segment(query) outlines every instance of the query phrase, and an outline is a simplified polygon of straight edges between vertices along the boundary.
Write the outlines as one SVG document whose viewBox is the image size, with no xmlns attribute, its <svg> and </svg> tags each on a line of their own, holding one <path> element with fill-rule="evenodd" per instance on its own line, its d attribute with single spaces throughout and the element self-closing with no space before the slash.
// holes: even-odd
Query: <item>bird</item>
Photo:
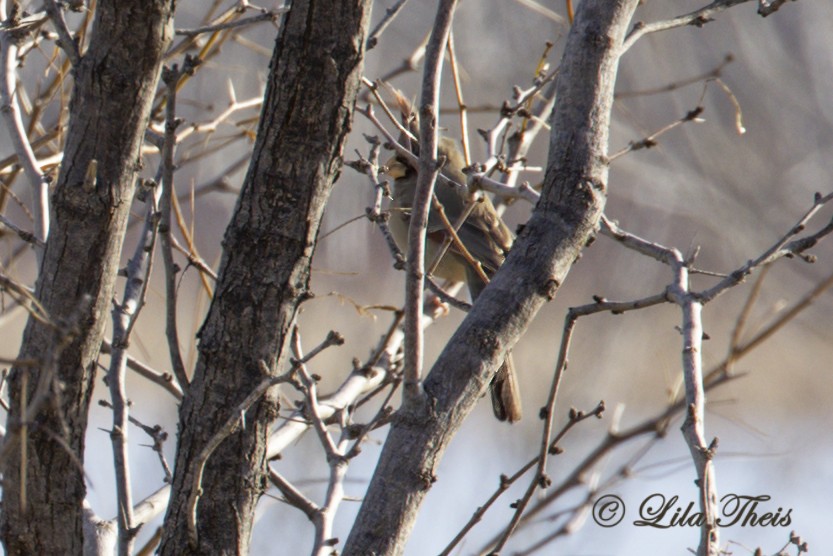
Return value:
<svg viewBox="0 0 833 556">
<path fill-rule="evenodd" d="M 479 262 L 485 277 L 490 278 L 502 264 L 514 240 L 514 235 L 498 214 L 489 198 L 484 196 L 479 200 L 471 201 L 464 172 L 465 158 L 452 138 L 440 137 L 438 141 L 438 159 L 442 165 L 441 172 L 448 180 L 438 179 L 435 186 L 435 195 L 450 223 L 455 224 L 473 202 L 468 216 L 456 232 L 460 241 L 475 261 Z M 392 198 L 389 208 L 389 228 L 399 248 L 407 252 L 410 215 L 417 183 L 418 172 L 415 163 L 400 154 L 395 154 L 385 164 L 385 173 L 393 179 Z M 495 416 L 501 421 L 516 422 L 521 419 L 522 411 L 517 375 L 510 352 L 490 383 L 491 398 Z M 458 248 L 452 242 L 434 270 L 433 275 L 447 280 L 467 283 L 473 304 L 487 284 Z M 429 213 L 426 243 L 426 264 L 430 264 L 441 250 L 449 231 L 433 205 Z M 416 129 L 413 111 L 409 110 L 406 118 L 404 97 L 398 95 L 397 99 L 404 119 L 410 118 L 411 129 Z"/>
</svg>

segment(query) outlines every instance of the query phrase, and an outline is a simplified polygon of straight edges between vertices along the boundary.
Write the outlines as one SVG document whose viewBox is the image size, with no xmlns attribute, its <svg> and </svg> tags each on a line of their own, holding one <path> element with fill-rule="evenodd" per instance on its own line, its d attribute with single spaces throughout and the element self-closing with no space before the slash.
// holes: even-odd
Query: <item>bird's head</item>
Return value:
<svg viewBox="0 0 833 556">
<path fill-rule="evenodd" d="M 398 155 L 393 155 L 385 164 L 385 168 L 384 173 L 396 180 L 409 177 L 415 173 L 415 169 Z"/>
</svg>

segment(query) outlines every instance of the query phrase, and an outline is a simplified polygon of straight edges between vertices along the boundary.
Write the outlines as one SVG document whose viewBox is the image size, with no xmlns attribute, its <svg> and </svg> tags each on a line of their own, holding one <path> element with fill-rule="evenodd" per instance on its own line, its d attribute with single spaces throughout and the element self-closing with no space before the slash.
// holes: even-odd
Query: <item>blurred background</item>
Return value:
<svg viewBox="0 0 833 556">
<path fill-rule="evenodd" d="M 757 15 L 755 1 L 737 6 L 702 28 L 686 27 L 644 37 L 621 59 L 611 133 L 611 154 L 703 106 L 702 122 L 682 125 L 660 137 L 656 147 L 617 158 L 611 168 L 606 215 L 628 231 L 688 254 L 699 248 L 697 267 L 728 274 L 772 245 L 812 206 L 814 192 L 830 193 L 833 144 L 833 40 L 833 3 L 806 1 L 791 3 L 766 19 Z M 760 512 L 792 509 L 790 526 L 729 527 L 721 531 L 721 544 L 734 554 L 777 553 L 795 529 L 817 554 L 825 554 L 833 486 L 833 411 L 833 333 L 830 326 L 833 295 L 828 292 L 734 368 L 747 375 L 708 393 L 707 438 L 720 437 L 716 468 L 718 494 L 770 495 Z M 523 421 L 514 427 L 496 422 L 485 399 L 446 452 L 405 553 L 412 555 L 438 554 L 498 485 L 500 474 L 512 474 L 537 453 L 542 425 L 537 411 L 546 403 L 567 307 L 591 302 L 594 294 L 613 300 L 632 300 L 660 292 L 672 279 L 668 268 L 600 236 L 574 267 L 555 300 L 543 309 L 515 350 L 525 405 Z M 661 413 L 680 385 L 680 313 L 670 304 L 618 316 L 596 315 L 579 321 L 558 403 L 556 428 L 565 425 L 569 407 L 590 411 L 602 399 L 608 409 L 601 420 L 582 421 L 561 443 L 566 452 L 550 460 L 549 475 L 557 486 L 606 435 L 615 416 L 620 431 Z M 307 349 L 319 343 L 331 329 L 341 332 L 348 342 L 315 358 L 311 369 L 323 377 L 321 393 L 336 388 L 352 368 L 351 359 L 364 360 L 393 319 L 389 311 L 356 309 L 373 305 L 400 306 L 405 274 L 396 270 L 379 229 L 361 217 L 373 200 L 368 178 L 345 166 L 330 200 L 315 257 L 312 288 L 317 297 L 305 304 L 300 321 Z M 512 87 L 529 88 L 546 42 L 554 43 L 549 64 L 556 66 L 568 32 L 564 2 L 517 0 L 466 0 L 455 15 L 454 37 L 466 104 L 471 107 L 470 131 L 495 125 L 501 103 L 512 98 Z M 620 525 L 602 529 L 588 516 L 573 533 L 533 552 L 538 554 L 607 555 L 680 554 L 698 545 L 699 531 L 691 526 L 660 529 L 633 526 L 639 504 L 654 493 L 678 497 L 682 506 L 697 499 L 694 468 L 676 418 L 665 439 L 638 438 L 605 457 L 586 478 L 607 485 L 600 492 L 619 495 L 629 511 Z M 234 141 L 211 156 L 190 160 L 191 154 L 255 126 L 256 106 L 225 119 L 211 136 L 197 135 L 180 146 L 179 194 L 201 256 L 217 268 L 222 236 L 245 172 L 250 141 Z M 247 28 L 227 44 L 183 87 L 178 101 L 187 124 L 211 121 L 228 108 L 230 88 L 239 102 L 260 97 L 277 28 L 269 23 Z M 768 274 L 748 320 L 744 340 L 763 328 L 833 271 L 833 239 L 812 249 L 819 261 L 781 260 Z M 408 59 L 430 31 L 436 2 L 409 2 L 368 54 L 365 73 L 371 81 L 385 75 Z M 276 496 L 262 499 L 252 545 L 252 554 L 296 555 L 310 552 L 312 527 L 304 515 Z M 107 519 L 116 513 L 108 410 L 95 405 L 88 437 L 89 500 L 97 513 Z M 731 334 L 755 277 L 704 307 L 706 370 L 726 358 Z M 326 460 L 315 436 L 307 435 L 274 466 L 317 502 L 322 500 L 327 478 Z M 160 264 L 132 350 L 135 357 L 162 371 L 169 367 L 163 327 L 164 291 Z M 162 424 L 171 435 L 167 448 L 168 462 L 175 460 L 176 400 L 134 374 L 129 383 L 134 416 L 148 424 Z M 586 490 L 580 489 L 542 512 L 516 533 L 504 554 L 525 553 L 563 525 L 563 512 L 582 501 Z M 194 337 L 209 302 L 194 270 L 188 270 L 180 285 L 180 335 L 189 366 L 194 364 Z M 453 553 L 476 554 L 510 520 L 512 503 L 527 487 L 524 479 L 507 492 Z M 134 428 L 131 438 L 136 499 L 159 489 L 163 474 L 147 440 Z M 350 468 L 346 493 L 359 499 L 367 485 L 387 429 L 378 430 Z M 661 21 L 699 8 L 706 3 L 671 0 L 641 4 L 634 21 Z M 429 365 L 463 317 L 453 310 L 427 331 Z M 3 314 L 0 356 L 15 357 L 25 314 Z M 443 126 L 451 137 L 461 136 L 454 92 L 447 69 L 443 76 Z M 379 133 L 358 113 L 344 159 L 367 156 L 368 144 L 362 135 Z M 201 26 L 208 2 L 182 0 L 177 5 L 177 28 Z M 418 98 L 421 68 L 390 80 L 407 95 Z M 337 536 L 345 540 L 359 503 L 346 501 L 339 512 Z M 530 152 L 529 165 L 545 167 L 548 137 L 544 131 Z M 31 253 L 3 270 L 31 282 L 33 270 Z M 532 206 L 517 201 L 504 216 L 513 228 L 527 219 Z M 484 159 L 485 144 L 474 131 L 469 136 L 474 160 Z M 810 232 L 824 226 L 833 212 L 827 207 L 809 225 Z M 5 262 L 18 243 L 5 234 L 0 255 Z M 374 7 L 374 25 L 395 1 L 381 0 Z M 152 177 L 158 160 L 149 152 L 144 174 Z M 708 288 L 716 279 L 696 275 L 694 287 Z M 730 93 L 702 77 L 716 72 Z M 22 81 L 37 75 L 37 63 L 22 69 Z M 25 215 L 10 206 L 6 216 L 24 224 Z M 137 235 L 131 232 L 124 247 L 129 257 Z M 738 134 L 736 99 L 746 133 Z M 1 135 L 2 154 L 12 152 L 6 135 Z M 140 533 L 147 540 L 161 517 Z M 543 176 L 532 173 L 521 178 L 536 184 Z M 615 478 L 631 459 L 627 478 Z M 225 189 L 205 186 L 222 178 Z M 108 398 L 100 380 L 96 396 Z M 137 223 L 144 211 L 136 204 Z"/>
</svg>

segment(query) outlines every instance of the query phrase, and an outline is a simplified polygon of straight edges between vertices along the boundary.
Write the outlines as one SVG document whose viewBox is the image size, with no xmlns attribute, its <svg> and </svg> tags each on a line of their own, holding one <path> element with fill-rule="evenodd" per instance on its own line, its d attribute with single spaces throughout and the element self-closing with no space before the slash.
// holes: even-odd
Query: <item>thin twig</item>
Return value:
<svg viewBox="0 0 833 556">
<path fill-rule="evenodd" d="M 452 30 L 449 34 L 447 46 L 449 57 L 449 67 L 451 71 L 453 84 L 457 102 L 459 109 L 459 117 L 461 129 L 461 143 L 466 167 L 471 164 L 471 154 L 469 145 L 468 130 L 467 108 L 463 98 L 462 84 L 460 78 L 458 64 L 454 42 L 454 35 Z"/>
<path fill-rule="evenodd" d="M 655 147 L 658 143 L 657 139 L 666 133 L 688 122 L 703 122 L 700 116 L 704 110 L 703 106 L 698 106 L 679 119 L 661 128 L 655 132 L 638 141 L 631 141 L 628 146 L 610 155 L 608 159 L 612 162 L 624 155 L 636 150 L 651 148 Z"/>
<path fill-rule="evenodd" d="M 707 442 L 704 429 L 705 395 L 704 385 L 708 379 L 708 375 L 704 376 L 702 365 L 702 346 L 703 330 L 701 315 L 703 305 L 740 282 L 753 271 L 784 256 L 793 255 L 803 256 L 804 251 L 815 245 L 821 238 L 833 231 L 833 220 L 814 234 L 795 239 L 791 239 L 803 231 L 809 221 L 833 196 L 816 194 L 813 205 L 793 227 L 769 248 L 711 288 L 702 292 L 691 292 L 689 281 L 689 262 L 675 249 L 669 249 L 622 232 L 607 220 L 603 220 L 603 227 L 609 235 L 644 254 L 665 262 L 671 266 L 674 280 L 667 290 L 668 298 L 681 307 L 683 344 L 682 354 L 687 413 L 682 429 L 690 450 L 697 472 L 700 491 L 700 508 L 704 516 L 698 554 L 716 554 L 719 545 L 717 523 L 717 498 L 713 460 L 717 447 L 717 438 Z"/>
<path fill-rule="evenodd" d="M 420 62 L 426 57 L 426 47 L 431 34 L 427 34 L 407 58 L 403 59 L 399 66 L 392 69 L 381 76 L 378 80 L 387 82 L 400 75 L 410 72 L 416 71 L 419 67 Z M 367 97 L 363 96 L 361 100 L 366 101 Z"/>
<path fill-rule="evenodd" d="M 6 1 L 0 3 L 0 18 L 7 28 L 0 30 L 0 69 L 3 73 L 0 79 L 0 98 L 1 112 L 6 122 L 14 149 L 23 168 L 32 191 L 35 237 L 41 242 L 45 242 L 49 232 L 49 201 L 48 182 L 39 164 L 32 147 L 22 120 L 16 89 L 16 75 L 18 46 L 14 28 L 20 21 L 16 3 L 9 14 L 6 10 Z M 40 262 L 43 251 L 40 247 L 36 251 Z"/>
<path fill-rule="evenodd" d="M 318 435 L 321 444 L 325 451 L 330 469 L 330 475 L 325 502 L 314 515 L 315 536 L 312 554 L 319 556 L 330 556 L 334 544 L 333 527 L 336 511 L 344 497 L 344 479 L 346 475 L 348 459 L 346 455 L 348 440 L 345 427 L 348 414 L 344 409 L 335 415 L 340 418 L 342 434 L 337 444 L 330 435 L 320 410 L 316 380 L 308 371 L 305 363 L 333 343 L 334 338 L 344 339 L 332 332 L 322 344 L 305 356 L 302 350 L 298 326 L 294 325 L 292 335 L 292 348 L 295 360 L 293 364 L 301 383 L 309 419 Z"/>
<path fill-rule="evenodd" d="M 387 332 L 378 343 L 366 364 L 359 367 L 355 367 L 338 389 L 330 395 L 319 397 L 319 412 L 323 420 L 328 420 L 334 415 L 357 402 L 361 396 L 369 392 L 377 392 L 379 386 L 391 380 L 396 371 L 401 369 L 403 336 L 401 312 L 397 311 Z M 302 410 L 296 410 L 281 423 L 271 435 L 268 445 L 267 459 L 275 459 L 289 446 L 310 429 L 311 424 Z M 426 327 L 446 312 L 433 295 L 427 295 L 423 309 L 423 326 Z"/>
<path fill-rule="evenodd" d="M 399 13 L 404 6 L 407 0 L 398 0 L 394 5 L 386 9 L 385 14 L 376 26 L 370 33 L 366 42 L 366 49 L 369 50 L 373 49 L 377 44 L 379 38 L 386 29 Z"/>
<path fill-rule="evenodd" d="M 127 355 L 126 363 L 127 367 L 146 379 L 162 387 L 178 400 L 181 401 L 183 397 L 183 392 L 176 382 L 175 377 L 169 373 L 165 373 L 154 370 L 147 365 Z M 112 353 L 112 344 L 106 339 L 102 341 L 101 352 L 107 354 Z"/>
<path fill-rule="evenodd" d="M 522 198 L 533 204 L 540 198 L 540 194 L 531 188 L 522 186 L 516 187 L 509 186 L 486 176 L 482 171 L 472 174 L 470 180 L 481 189 L 506 198 Z M 416 165 L 419 159 L 407 148 L 397 141 L 378 119 L 370 106 L 363 108 L 356 107 L 356 111 L 368 118 L 385 137 L 387 144 L 401 156 L 411 163 Z M 466 184 L 461 184 L 440 173 L 436 178 L 451 187 L 464 188 Z"/>
<path fill-rule="evenodd" d="M 262 22 L 275 22 L 278 16 L 290 10 L 288 6 L 284 6 L 267 12 L 248 17 L 193 29 L 176 29 L 175 34 L 180 36 L 193 37 L 202 34 L 231 29 L 243 26 L 247 26 Z"/>
<path fill-rule="evenodd" d="M 126 353 L 132 331 L 145 302 L 160 218 L 159 210 L 160 188 L 147 195 L 147 214 L 143 231 L 138 241 L 133 255 L 127 264 L 125 290 L 121 304 L 113 304 L 113 337 L 108 382 L 112 404 L 113 423 L 110 435 L 113 448 L 118 506 L 118 550 L 120 556 L 127 556 L 131 554 L 138 527 L 134 522 L 128 446 L 128 404 L 126 390 Z"/>
<path fill-rule="evenodd" d="M 420 119 L 420 135 L 419 139 L 420 153 L 416 189 L 412 205 L 408 236 L 408 252 L 406 262 L 405 311 L 404 323 L 406 339 L 405 344 L 404 396 L 406 405 L 417 403 L 422 397 L 420 385 L 424 354 L 423 338 L 421 321 L 423 301 L 425 266 L 425 244 L 429 213 L 435 184 L 440 167 L 437 159 L 439 88 L 443 56 L 451 29 L 456 0 L 440 0 L 433 28 L 427 46 L 419 113 Z"/>
<path fill-rule="evenodd" d="M 714 20 L 715 15 L 736 5 L 750 1 L 748 0 L 716 0 L 700 9 L 678 17 L 652 23 L 637 22 L 624 41 L 621 51 L 622 55 L 628 50 L 642 37 L 647 34 L 669 30 L 690 25 L 697 27 L 701 27 Z M 769 2 L 758 0 L 759 4 L 758 14 L 765 17 L 778 10 L 788 0 L 776 0 Z"/>
<path fill-rule="evenodd" d="M 197 508 L 202 488 L 202 479 L 206 463 L 210 457 L 223 441 L 233 434 L 242 425 L 243 417 L 248 409 L 256 402 L 271 388 L 278 384 L 292 380 L 294 373 L 294 369 L 279 376 L 269 376 L 263 380 L 245 397 L 243 401 L 231 410 L 228 418 L 213 435 L 195 458 L 193 464 L 192 487 L 189 491 L 187 525 L 189 538 L 196 546 L 198 542 L 197 533 Z M 268 374 L 268 367 L 263 373 Z M 266 363 L 261 363 L 264 368 Z"/>
<path fill-rule="evenodd" d="M 172 232 L 172 199 L 175 194 L 174 181 L 174 152 L 176 144 L 176 130 L 180 122 L 176 116 L 176 91 L 182 75 L 187 73 L 188 67 L 180 71 L 178 65 L 163 69 L 162 79 L 166 86 L 168 99 L 166 104 L 165 131 L 163 149 L 163 171 L 162 178 L 163 194 L 161 202 L 161 216 L 160 231 L 166 283 L 166 334 L 171 363 L 174 375 L 182 388 L 187 388 L 189 382 L 180 351 L 177 328 L 177 291 L 176 276 L 179 269 L 173 258 L 172 243 L 170 239 Z M 188 57 L 185 66 L 190 66 Z"/>
<path fill-rule="evenodd" d="M 193 235 L 193 230 L 187 227 L 176 195 L 172 195 L 170 199 L 178 229 L 183 236 L 189 248 L 185 255 L 189 263 L 200 271 L 199 277 L 208 298 L 213 297 L 213 290 L 206 275 L 211 275 L 216 282 L 216 274 L 210 269 L 209 265 L 202 260 L 197 250 Z M 172 247 L 182 251 L 182 247 L 172 233 L 168 236 L 171 240 Z M 192 218 L 194 217 L 194 213 L 192 209 Z"/>
<path fill-rule="evenodd" d="M 56 330 L 61 327 L 51 319 L 46 310 L 41 304 L 35 296 L 33 289 L 18 282 L 2 273 L 0 273 L 0 291 L 5 291 L 11 296 L 14 301 L 26 310 L 32 318 L 45 325 Z M 12 363 L 17 366 L 17 362 Z"/>
<path fill-rule="evenodd" d="M 597 464 L 614 449 L 644 435 L 653 435 L 660 438 L 665 436 L 670 420 L 684 408 L 684 401 L 677 401 L 667 406 L 662 412 L 635 425 L 629 429 L 622 431 L 610 431 L 602 442 L 598 445 L 574 467 L 567 477 L 563 479 L 559 485 L 551 489 L 529 509 L 523 517 L 522 523 L 528 523 L 567 492 L 585 483 L 584 479 L 593 467 Z M 711 390 L 738 378 L 743 375 L 723 375 L 708 385 L 706 390 Z M 485 546 L 490 547 L 499 541 L 503 531 L 487 542 Z M 558 447 L 553 444 L 553 449 Z M 558 448 L 553 451 L 558 453 Z M 488 552 L 485 547 L 483 552 Z"/>
<path fill-rule="evenodd" d="M 755 304 L 760 294 L 763 284 L 771 265 L 767 265 L 762 268 L 750 291 L 733 328 L 729 344 L 729 357 L 727 357 L 730 368 L 733 353 L 741 344 L 741 338 L 745 330 L 748 319 Z"/>
<path fill-rule="evenodd" d="M 427 286 L 441 301 L 450 305 L 462 311 L 467 312 L 471 309 L 472 305 L 470 303 L 463 301 L 452 295 L 441 286 L 429 275 L 426 279 Z"/>
<path fill-rule="evenodd" d="M 805 230 L 808 223 L 821 209 L 824 205 L 833 200 L 833 192 L 823 196 L 816 192 L 813 204 L 792 228 L 771 246 L 758 256 L 734 271 L 714 286 L 699 293 L 699 297 L 704 303 L 712 300 L 743 280 L 754 271 L 782 257 L 802 256 L 808 262 L 813 262 L 815 258 L 804 255 L 805 251 L 815 246 L 819 240 L 833 232 L 833 219 L 829 220 L 827 224 L 816 232 L 807 236 L 791 239 Z"/>
<path fill-rule="evenodd" d="M 535 0 L 515 0 L 521 5 L 563 27 L 568 27 L 571 21 L 545 6 Z"/>
<path fill-rule="evenodd" d="M 128 421 L 141 429 L 153 440 L 153 444 L 149 446 L 157 454 L 165 476 L 164 481 L 169 485 L 172 481 L 172 471 L 165 457 L 163 449 L 164 443 L 168 438 L 167 432 L 159 425 L 150 426 L 143 423 L 131 415 L 128 415 Z M 102 407 L 113 408 L 113 405 L 105 400 L 100 400 L 99 403 Z"/>
<path fill-rule="evenodd" d="M 201 274 L 210 278 L 216 282 L 217 278 L 217 274 L 203 258 L 197 253 L 191 251 L 182 246 L 176 238 L 175 236 L 171 236 L 172 247 L 185 256 L 191 266 L 194 266 Z M 211 293 L 210 287 L 206 293 Z"/>
<path fill-rule="evenodd" d="M 0 215 L 0 223 L 14 232 L 20 239 L 41 249 L 45 246 L 44 242 L 40 240 L 31 232 L 26 231 L 20 228 L 3 215 Z"/>
<path fill-rule="evenodd" d="M 283 495 L 288 503 L 302 511 L 313 522 L 316 514 L 320 511 L 318 506 L 270 466 L 269 469 L 269 476 L 270 480 L 278 489 Z"/>
<path fill-rule="evenodd" d="M 65 52 L 73 67 L 77 67 L 81 60 L 80 53 L 78 49 L 78 45 L 71 35 L 64 17 L 63 10 L 55 0 L 46 0 L 44 6 L 46 11 L 50 18 L 59 38 L 58 44 Z"/>
<path fill-rule="evenodd" d="M 477 523 L 481 521 L 486 513 L 502 495 L 507 490 L 524 475 L 541 461 L 540 454 L 523 465 L 512 476 L 501 475 L 498 487 L 483 504 L 479 506 L 470 519 L 440 554 L 440 556 L 449 556 L 451 552 Z M 557 443 L 565 437 L 572 428 L 585 419 L 592 417 L 600 418 L 604 408 L 604 403 L 602 402 L 589 412 L 579 412 L 571 409 L 570 418 L 552 442 L 549 442 L 550 451 L 557 452 Z M 500 543 L 494 550 L 499 550 Z"/>
<path fill-rule="evenodd" d="M 730 363 L 741 358 L 767 340 L 808 307 L 821 295 L 826 291 L 833 286 L 833 274 L 830 274 L 819 282 L 815 287 L 791 307 L 780 314 L 778 319 L 771 323 L 746 342 L 735 345 L 727 359 Z M 706 380 L 710 379 L 715 371 L 710 371 L 706 376 Z M 724 372 L 730 367 L 727 363 L 719 372 Z"/>
<path fill-rule="evenodd" d="M 714 15 L 738 4 L 744 3 L 750 0 L 716 0 L 703 8 L 675 18 L 651 23 L 637 22 L 626 37 L 621 49 L 622 55 L 628 50 L 644 35 L 657 32 L 669 30 L 690 25 L 700 27 L 712 21 Z"/>
<path fill-rule="evenodd" d="M 643 89 L 627 91 L 617 91 L 615 94 L 615 100 L 666 93 L 694 84 L 721 77 L 725 68 L 734 61 L 734 56 L 728 53 L 717 66 L 706 72 L 696 76 L 669 83 L 665 85 Z"/>
</svg>

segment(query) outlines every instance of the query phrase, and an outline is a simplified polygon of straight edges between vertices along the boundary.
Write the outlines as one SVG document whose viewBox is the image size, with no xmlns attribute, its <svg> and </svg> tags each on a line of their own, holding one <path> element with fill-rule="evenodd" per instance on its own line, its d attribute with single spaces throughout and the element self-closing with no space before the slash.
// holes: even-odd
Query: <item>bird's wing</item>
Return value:
<svg viewBox="0 0 833 556">
<path fill-rule="evenodd" d="M 487 274 L 492 274 L 499 268 L 512 245 L 513 239 L 513 234 L 494 210 L 489 199 L 485 198 L 474 207 L 470 216 L 458 231 L 459 237 L 470 253 L 480 253 L 479 261 L 485 268 Z"/>
</svg>

